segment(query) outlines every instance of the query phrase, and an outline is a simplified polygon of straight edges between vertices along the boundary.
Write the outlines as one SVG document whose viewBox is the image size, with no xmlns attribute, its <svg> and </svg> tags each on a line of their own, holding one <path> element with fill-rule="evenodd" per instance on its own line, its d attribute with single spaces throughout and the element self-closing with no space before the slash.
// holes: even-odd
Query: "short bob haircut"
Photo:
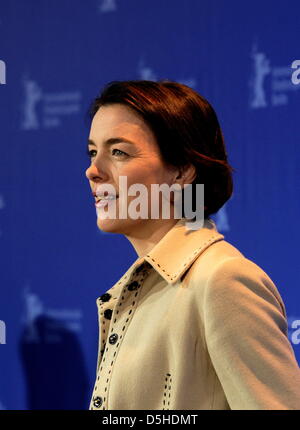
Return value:
<svg viewBox="0 0 300 430">
<path fill-rule="evenodd" d="M 194 184 L 204 184 L 204 215 L 205 219 L 219 210 L 231 196 L 233 191 L 232 171 L 235 171 L 227 161 L 227 154 L 223 136 L 216 113 L 208 101 L 194 90 L 183 84 L 165 79 L 157 81 L 143 80 L 112 81 L 105 85 L 101 93 L 92 102 L 88 113 L 91 120 L 102 105 L 121 104 L 128 106 L 140 115 L 153 132 L 160 150 L 162 160 L 167 164 L 181 169 L 190 164 L 194 165 L 196 169 L 196 175 L 192 183 L 192 210 L 195 210 L 195 189 Z M 184 203 L 182 197 L 182 208 Z"/>
</svg>

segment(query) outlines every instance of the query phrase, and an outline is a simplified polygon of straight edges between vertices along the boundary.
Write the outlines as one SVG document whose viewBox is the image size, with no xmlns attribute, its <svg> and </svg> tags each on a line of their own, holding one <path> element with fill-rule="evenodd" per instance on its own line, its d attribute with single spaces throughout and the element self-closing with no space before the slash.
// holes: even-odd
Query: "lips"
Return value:
<svg viewBox="0 0 300 430">
<path fill-rule="evenodd" d="M 104 207 L 109 204 L 110 201 L 118 199 L 118 196 L 115 197 L 114 195 L 112 196 L 107 196 L 104 198 L 99 198 L 96 200 L 95 205 L 97 208 Z M 113 198 L 108 198 L 108 197 L 112 197 Z"/>
<path fill-rule="evenodd" d="M 96 203 L 97 202 L 101 200 L 113 200 L 118 198 L 118 195 L 108 195 L 104 196 L 103 195 L 99 196 L 96 196 L 95 201 L 96 199 Z"/>
<path fill-rule="evenodd" d="M 118 198 L 120 196 L 113 194 L 106 194 L 100 193 L 102 194 L 96 194 L 98 193 L 94 192 L 92 193 L 95 198 L 96 203 L 97 203 L 102 200 L 113 200 Z"/>
</svg>

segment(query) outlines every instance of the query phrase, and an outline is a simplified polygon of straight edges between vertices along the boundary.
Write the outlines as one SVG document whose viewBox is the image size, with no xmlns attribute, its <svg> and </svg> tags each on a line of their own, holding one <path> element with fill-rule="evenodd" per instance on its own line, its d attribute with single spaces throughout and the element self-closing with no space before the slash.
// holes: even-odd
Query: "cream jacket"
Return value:
<svg viewBox="0 0 300 430">
<path fill-rule="evenodd" d="M 90 409 L 103 410 L 203 410 L 244 409 L 262 410 L 271 409 L 300 409 L 300 371 L 291 345 L 288 339 L 286 312 L 281 296 L 269 276 L 257 265 L 248 259 L 219 233 L 213 220 L 205 220 L 203 228 L 196 230 L 187 229 L 184 219 L 180 219 L 146 256 L 137 259 L 118 282 L 97 299 L 100 333 L 96 380 L 90 403 Z"/>
</svg>

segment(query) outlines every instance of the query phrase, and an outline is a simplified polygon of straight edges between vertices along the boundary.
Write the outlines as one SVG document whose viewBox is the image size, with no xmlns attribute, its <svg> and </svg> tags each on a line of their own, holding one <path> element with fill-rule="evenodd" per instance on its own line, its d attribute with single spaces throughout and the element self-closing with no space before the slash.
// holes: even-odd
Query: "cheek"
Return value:
<svg viewBox="0 0 300 430">
<path fill-rule="evenodd" d="M 148 183 L 154 183 L 161 184 L 165 183 L 170 185 L 172 181 L 172 178 L 169 171 L 163 166 L 159 165 L 154 167 L 151 172 L 148 172 Z"/>
<path fill-rule="evenodd" d="M 170 171 L 164 166 L 160 160 L 156 159 L 147 159 L 139 160 L 135 163 L 129 164 L 118 170 L 117 175 L 120 176 L 126 176 L 127 182 L 128 187 L 134 184 L 143 184 L 150 190 L 151 184 L 159 184 L 166 183 L 171 185 L 172 181 L 172 177 L 170 175 Z"/>
</svg>

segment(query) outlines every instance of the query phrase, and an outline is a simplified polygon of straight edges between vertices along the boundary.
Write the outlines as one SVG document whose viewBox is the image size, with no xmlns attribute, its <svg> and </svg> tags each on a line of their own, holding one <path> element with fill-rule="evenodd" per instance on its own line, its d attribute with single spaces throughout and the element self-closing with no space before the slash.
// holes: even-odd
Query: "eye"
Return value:
<svg viewBox="0 0 300 430">
<path fill-rule="evenodd" d="M 115 149 L 112 150 L 112 154 L 114 154 L 114 151 L 117 151 L 122 154 L 119 155 L 123 156 L 123 155 L 127 156 L 129 155 L 124 152 L 120 150 L 115 148 Z"/>
<path fill-rule="evenodd" d="M 88 148 L 86 152 L 89 158 L 92 158 L 93 157 L 92 153 L 97 151 L 93 150 L 89 150 Z"/>
</svg>

